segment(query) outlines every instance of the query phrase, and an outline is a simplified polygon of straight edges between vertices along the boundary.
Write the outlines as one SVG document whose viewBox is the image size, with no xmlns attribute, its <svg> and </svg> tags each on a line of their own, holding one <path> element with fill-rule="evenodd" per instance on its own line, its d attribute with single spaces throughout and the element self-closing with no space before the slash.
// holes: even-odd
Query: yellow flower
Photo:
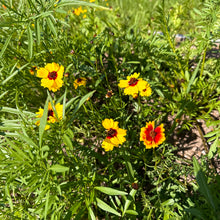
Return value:
<svg viewBox="0 0 220 220">
<path fill-rule="evenodd" d="M 85 86 L 87 81 L 86 79 L 87 78 L 81 77 L 77 79 L 76 79 L 73 84 L 76 90 L 78 87 L 79 86 Z"/>
<path fill-rule="evenodd" d="M 148 85 L 149 86 L 147 81 L 143 80 L 142 78 L 138 78 L 140 74 L 141 73 L 135 73 L 130 76 L 127 76 L 127 80 L 120 80 L 120 83 L 117 85 L 121 88 L 125 88 L 124 91 L 125 95 L 133 95 L 131 96 L 136 97 L 139 92 L 143 95 L 144 95 L 143 89 L 144 91 Z"/>
<path fill-rule="evenodd" d="M 91 3 L 95 2 L 95 0 L 90 0 L 90 4 Z"/>
<path fill-rule="evenodd" d="M 54 92 L 55 92 L 61 88 L 63 84 L 63 79 L 62 81 L 64 71 L 64 67 L 61 65 L 57 64 L 53 62 L 54 63 L 49 63 L 43 68 L 39 68 L 37 71 L 37 77 L 42 78 L 41 82 L 41 86 L 45 87 Z"/>
<path fill-rule="evenodd" d="M 109 151 L 113 150 L 114 147 L 118 147 L 118 146 L 126 141 L 126 138 L 123 136 L 125 136 L 127 131 L 118 127 L 118 122 L 113 120 L 114 119 L 106 119 L 102 121 L 103 128 L 104 127 L 107 131 L 107 136 L 103 142 L 101 147 L 105 149 L 105 151 Z"/>
<path fill-rule="evenodd" d="M 87 9 L 83 10 L 81 6 L 79 8 L 75 9 L 74 8 L 74 13 L 78 16 L 82 13 L 86 13 L 87 11 Z"/>
<path fill-rule="evenodd" d="M 37 67 L 36 66 L 32 66 L 30 70 L 29 71 L 31 75 L 35 75 L 34 74 L 37 69 Z"/>
<path fill-rule="evenodd" d="M 157 147 L 164 142 L 166 138 L 164 133 L 165 129 L 163 128 L 163 124 L 155 128 L 154 129 L 155 124 L 154 121 L 152 122 L 146 123 L 146 126 L 141 128 L 140 137 L 140 141 L 143 141 L 145 146 L 146 146 L 146 149 L 149 149 Z"/>
<path fill-rule="evenodd" d="M 59 103 L 55 105 L 55 107 L 58 118 L 56 116 L 55 112 L 54 112 L 51 104 L 49 101 L 48 108 L 48 115 L 47 120 L 48 124 L 46 125 L 45 130 L 48 130 L 50 127 L 49 123 L 54 123 L 58 121 L 58 119 L 60 120 L 62 119 L 63 109 L 63 105 L 62 105 Z M 37 118 L 41 118 L 43 115 L 44 109 L 40 108 L 38 112 L 36 112 L 37 116 Z M 40 124 L 40 120 L 35 123 L 35 124 L 39 126 Z"/>
</svg>

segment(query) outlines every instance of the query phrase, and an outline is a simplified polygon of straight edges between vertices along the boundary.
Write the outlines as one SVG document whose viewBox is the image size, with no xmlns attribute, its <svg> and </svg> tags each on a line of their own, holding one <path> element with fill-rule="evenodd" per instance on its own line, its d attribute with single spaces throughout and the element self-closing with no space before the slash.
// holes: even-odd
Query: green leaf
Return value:
<svg viewBox="0 0 220 220">
<path fill-rule="evenodd" d="M 89 216 L 91 220 L 96 220 L 96 218 L 93 211 L 92 211 L 91 207 L 88 207 L 89 215 Z"/>
<path fill-rule="evenodd" d="M 39 19 L 35 19 L 35 32 L 37 45 L 40 45 L 40 39 L 41 39 L 40 35 L 41 29 L 40 31 Z"/>
<path fill-rule="evenodd" d="M 10 35 L 9 36 L 6 40 L 1 50 L 0 55 L 0 59 L 1 59 L 4 53 L 7 48 L 10 41 L 12 37 L 12 34 Z"/>
<path fill-rule="evenodd" d="M 203 194 L 207 201 L 212 207 L 215 211 L 216 210 L 216 206 L 212 195 L 207 183 L 206 178 L 204 174 L 201 169 L 199 164 L 195 157 L 193 157 L 193 161 L 194 171 L 198 185 L 199 185 L 199 189 L 202 194 Z"/>
<path fill-rule="evenodd" d="M 187 211 L 185 212 L 188 212 L 192 214 L 194 216 L 198 217 L 200 219 L 205 219 L 205 217 L 202 211 L 202 210 L 194 208 L 190 208 L 185 210 Z"/>
<path fill-rule="evenodd" d="M 100 190 L 99 191 L 108 195 L 126 195 L 129 194 L 123 191 L 116 190 L 109 187 L 95 187 L 96 190 Z"/>
<path fill-rule="evenodd" d="M 32 58 L 33 54 L 33 40 L 32 31 L 29 25 L 27 30 L 28 36 L 28 46 L 29 58 Z"/>
<path fill-rule="evenodd" d="M 19 147 L 15 144 L 13 144 L 10 140 L 6 138 L 7 143 L 8 143 L 13 150 L 10 150 L 12 154 L 13 152 L 14 156 L 18 158 L 19 160 L 24 161 L 24 160 L 31 161 L 30 157 L 26 154 L 25 153 L 24 151 L 19 148 L 21 147 Z M 15 151 L 15 155 L 14 153 Z"/>
<path fill-rule="evenodd" d="M 167 200 L 160 205 L 165 206 L 173 205 L 174 204 L 174 200 L 173 199 L 169 199 Z"/>
<path fill-rule="evenodd" d="M 16 131 L 15 133 L 17 134 L 19 138 L 25 142 L 30 146 L 37 148 L 38 148 L 38 145 L 34 143 L 34 142 L 31 138 L 26 135 L 24 135 L 20 133 L 19 133 Z"/>
<path fill-rule="evenodd" d="M 47 17 L 46 20 L 49 27 L 51 31 L 54 35 L 57 39 L 57 32 L 52 20 L 51 17 Z"/>
<path fill-rule="evenodd" d="M 219 134 L 219 130 L 216 130 L 212 131 L 208 133 L 205 135 L 203 136 L 207 138 L 210 137 L 215 136 L 213 135 Z"/>
<path fill-rule="evenodd" d="M 107 212 L 114 214 L 118 216 L 121 216 L 121 214 L 107 204 L 103 201 L 98 198 L 96 198 L 97 203 L 98 207 Z"/>
<path fill-rule="evenodd" d="M 198 63 L 196 68 L 192 75 L 191 79 L 190 80 L 187 87 L 186 93 L 190 93 L 189 92 L 191 88 L 191 86 L 194 82 L 196 78 L 196 76 L 199 70 L 201 61 L 203 60 L 201 58 L 199 62 L 200 63 Z"/>
<path fill-rule="evenodd" d="M 44 218 L 47 219 L 47 214 L 49 209 L 48 205 L 49 207 L 48 203 L 49 205 L 50 193 L 50 189 L 47 193 L 45 207 L 44 214 Z"/>
<path fill-rule="evenodd" d="M 10 76 L 3 81 L 2 81 L 1 85 L 4 85 L 5 84 L 10 80 L 16 75 L 20 72 L 18 71 L 20 71 L 24 68 L 30 64 L 28 63 L 24 65 L 20 68 L 15 71 L 11 74 L 10 75 Z M 13 66 L 15 67 L 17 64 L 17 63 Z"/>
<path fill-rule="evenodd" d="M 73 147 L 72 142 L 67 134 L 64 134 L 63 136 L 63 140 L 65 144 L 69 147 L 70 150 L 73 150 Z"/>
<path fill-rule="evenodd" d="M 48 112 L 48 106 L 49 98 L 48 96 L 44 106 L 44 110 L 43 115 L 40 119 L 39 132 L 39 144 L 40 148 L 42 146 L 43 136 L 47 122 Z"/>
<path fill-rule="evenodd" d="M 0 106 L 0 112 L 7 112 L 13 114 L 20 114 L 20 111 L 17 109 L 12 108 L 8 107 L 3 107 L 1 108 Z M 28 114 L 32 116 L 36 115 L 35 114 L 31 112 L 25 111 L 23 111 L 24 114 Z"/>
<path fill-rule="evenodd" d="M 209 159 L 213 158 L 217 150 L 217 148 L 220 144 L 220 142 L 218 138 L 217 138 L 211 146 L 209 151 L 208 156 Z"/>
<path fill-rule="evenodd" d="M 74 110 L 72 114 L 72 118 L 70 119 L 68 123 L 71 124 L 73 121 L 75 117 L 76 112 L 80 109 L 82 105 L 86 102 L 88 98 L 92 97 L 92 96 L 96 90 L 90 92 L 89 93 L 82 97 L 80 101 L 79 100 L 78 104 Z"/>
<path fill-rule="evenodd" d="M 138 214 L 136 211 L 132 210 L 128 210 L 124 213 L 132 215 L 138 215 Z"/>
<path fill-rule="evenodd" d="M 125 161 L 126 167 L 130 181 L 130 182 L 134 182 L 134 171 L 130 161 L 129 162 L 129 158 L 126 154 L 125 159 Z"/>
<path fill-rule="evenodd" d="M 122 216 L 124 216 L 124 215 L 129 207 L 132 201 L 134 201 L 134 197 L 137 191 L 138 190 L 132 189 L 130 193 L 129 192 L 129 196 L 127 196 L 125 203 L 125 204 Z"/>
<path fill-rule="evenodd" d="M 52 166 L 51 165 L 50 170 L 57 172 L 64 172 L 69 171 L 69 167 L 67 167 L 57 164 L 56 164 Z"/>
</svg>

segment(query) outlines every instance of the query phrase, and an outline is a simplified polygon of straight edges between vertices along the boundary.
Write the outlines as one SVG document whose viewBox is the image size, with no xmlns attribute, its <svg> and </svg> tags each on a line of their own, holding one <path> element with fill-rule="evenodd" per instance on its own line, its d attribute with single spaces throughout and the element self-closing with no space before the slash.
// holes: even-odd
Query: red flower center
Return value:
<svg viewBox="0 0 220 220">
<path fill-rule="evenodd" d="M 137 85 L 138 81 L 138 79 L 136 78 L 131 78 L 129 82 L 128 81 L 129 86 L 133 86 Z"/>
<path fill-rule="evenodd" d="M 154 139 L 157 133 L 153 130 L 151 130 L 149 134 L 152 138 L 153 139 Z"/>
<path fill-rule="evenodd" d="M 50 80 L 55 80 L 57 77 L 57 72 L 55 71 L 51 71 L 53 72 L 49 72 L 48 77 Z"/>
<path fill-rule="evenodd" d="M 49 120 L 49 116 L 54 116 L 54 114 L 53 110 L 48 110 L 48 115 L 47 120 Z"/>
<path fill-rule="evenodd" d="M 82 82 L 83 79 L 82 78 L 78 78 L 77 80 L 77 84 L 78 83 Z"/>
<path fill-rule="evenodd" d="M 107 133 L 107 138 L 110 139 L 116 136 L 117 134 L 117 130 L 110 128 Z"/>
</svg>

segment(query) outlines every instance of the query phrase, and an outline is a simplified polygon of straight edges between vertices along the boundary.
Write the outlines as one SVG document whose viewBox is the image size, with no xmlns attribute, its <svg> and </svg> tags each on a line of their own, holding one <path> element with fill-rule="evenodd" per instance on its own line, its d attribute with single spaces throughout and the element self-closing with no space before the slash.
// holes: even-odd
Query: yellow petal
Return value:
<svg viewBox="0 0 220 220">
<path fill-rule="evenodd" d="M 119 84 L 117 85 L 121 88 L 125 88 L 129 86 L 128 84 L 128 80 L 120 80 Z"/>
<path fill-rule="evenodd" d="M 64 68 L 62 65 L 59 67 L 58 73 L 57 71 L 58 76 L 56 77 L 60 78 L 63 78 Z"/>
<path fill-rule="evenodd" d="M 102 148 L 106 149 L 105 150 L 105 151 L 109 151 L 113 150 L 114 146 L 109 140 L 109 139 L 106 138 L 103 142 L 102 144 Z"/>
<path fill-rule="evenodd" d="M 43 78 L 47 78 L 49 73 L 47 69 L 43 68 L 41 68 L 37 70 L 37 77 Z"/>
<path fill-rule="evenodd" d="M 133 86 L 130 86 L 126 88 L 125 87 L 124 93 L 127 95 L 133 95 L 138 93 L 138 89 L 137 85 Z"/>
<path fill-rule="evenodd" d="M 113 119 L 106 119 L 102 121 L 102 124 L 105 129 L 109 130 L 110 128 L 117 129 L 118 127 L 118 122 L 116 121 L 115 123 Z"/>
<path fill-rule="evenodd" d="M 117 130 L 118 135 L 120 135 L 125 136 L 127 131 L 127 130 L 119 128 Z"/>
<path fill-rule="evenodd" d="M 121 143 L 120 142 L 117 136 L 114 137 L 110 139 L 109 139 L 112 144 L 116 146 L 117 146 Z"/>
<path fill-rule="evenodd" d="M 136 73 L 135 71 L 135 73 L 129 76 L 127 76 L 128 81 L 132 78 L 138 78 L 140 74 L 141 73 Z"/>
<path fill-rule="evenodd" d="M 147 84 L 147 82 L 141 79 L 140 78 L 137 84 L 138 89 L 140 92 L 144 90 L 146 88 Z"/>
</svg>

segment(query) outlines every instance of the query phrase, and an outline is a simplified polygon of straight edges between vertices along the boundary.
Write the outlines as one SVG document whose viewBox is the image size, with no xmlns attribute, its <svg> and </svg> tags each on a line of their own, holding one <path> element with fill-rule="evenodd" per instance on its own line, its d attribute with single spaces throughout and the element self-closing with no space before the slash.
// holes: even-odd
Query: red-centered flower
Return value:
<svg viewBox="0 0 220 220">
<path fill-rule="evenodd" d="M 126 130 L 122 129 L 118 127 L 118 122 L 113 120 L 114 119 L 105 119 L 102 123 L 103 127 L 107 130 L 107 135 L 105 139 L 102 144 L 102 147 L 106 150 L 104 151 L 109 151 L 113 150 L 114 147 L 118 147 L 118 146 L 126 141 L 126 138 L 124 137 L 126 134 Z"/>
<path fill-rule="evenodd" d="M 152 122 L 146 123 L 146 126 L 141 128 L 140 139 L 140 141 L 143 141 L 145 146 L 146 146 L 146 149 L 149 149 L 157 147 L 164 142 L 166 138 L 164 133 L 165 129 L 163 128 L 163 124 L 155 128 L 154 127 L 154 121 Z"/>
<path fill-rule="evenodd" d="M 38 77 L 42 78 L 41 82 L 41 86 L 45 87 L 54 92 L 55 92 L 61 88 L 63 84 L 63 79 L 62 81 L 64 71 L 64 67 L 61 65 L 57 64 L 53 62 L 54 63 L 49 63 L 43 68 L 39 68 L 37 71 L 37 77 Z"/>
<path fill-rule="evenodd" d="M 148 82 L 139 77 L 140 73 L 135 73 L 127 77 L 127 80 L 120 80 L 119 84 L 117 85 L 121 88 L 124 88 L 124 91 L 125 95 L 132 95 L 134 99 L 135 98 L 137 97 L 139 92 L 141 93 L 141 96 L 145 96 L 146 94 L 142 92 L 148 87 L 150 88 Z"/>
</svg>

